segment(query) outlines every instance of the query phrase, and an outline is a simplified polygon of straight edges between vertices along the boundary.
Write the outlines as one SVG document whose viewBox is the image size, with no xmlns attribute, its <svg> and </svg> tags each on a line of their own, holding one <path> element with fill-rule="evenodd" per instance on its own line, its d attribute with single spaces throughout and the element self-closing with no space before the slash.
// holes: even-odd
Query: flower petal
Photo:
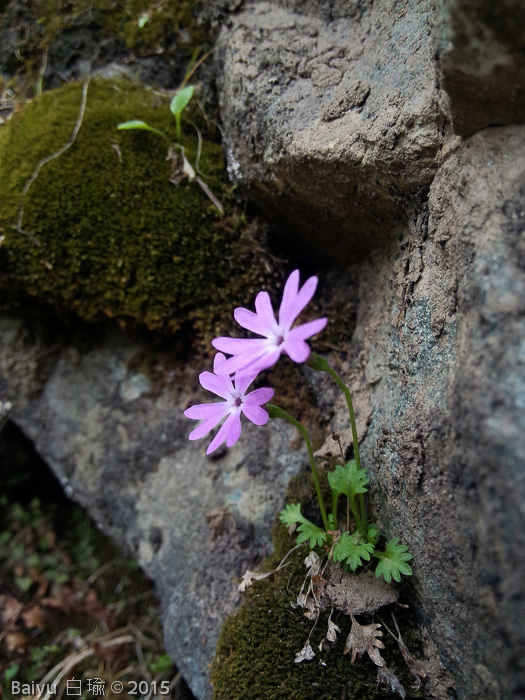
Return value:
<svg viewBox="0 0 525 700">
<path fill-rule="evenodd" d="M 229 434 L 232 422 L 235 414 L 230 413 L 230 414 L 219 430 L 206 450 L 206 454 L 209 455 L 219 447 L 225 442 Z"/>
<path fill-rule="evenodd" d="M 254 367 L 267 353 L 267 341 L 260 341 L 265 344 L 251 352 L 245 352 L 234 355 L 226 360 L 226 362 L 220 367 L 220 373 L 231 374 L 235 373 L 235 377 L 238 378 L 248 375 L 257 374 L 259 370 Z"/>
<path fill-rule="evenodd" d="M 235 374 L 235 388 L 241 396 L 245 395 L 246 391 L 250 385 L 255 379 L 257 377 L 257 373 L 251 373 L 239 377 Z"/>
<path fill-rule="evenodd" d="M 214 371 L 216 374 L 216 370 L 223 364 L 226 359 L 224 354 L 217 352 L 214 358 Z"/>
<path fill-rule="evenodd" d="M 261 348 L 265 346 L 268 340 L 263 339 L 245 339 L 226 337 L 219 337 L 212 340 L 212 345 L 217 349 L 232 355 L 249 352 L 256 352 L 256 348 Z M 218 374 L 222 375 L 232 372 L 226 372 L 222 371 L 225 363 L 222 363 L 218 369 Z"/>
<path fill-rule="evenodd" d="M 304 363 L 308 358 L 310 354 L 310 349 L 308 345 L 305 341 L 301 340 L 287 340 L 284 346 L 284 350 L 293 361 L 297 363 Z"/>
<path fill-rule="evenodd" d="M 244 400 L 243 405 L 259 405 L 265 403 L 269 401 L 273 398 L 274 394 L 274 390 L 270 388 L 261 388 L 253 391 L 246 395 Z"/>
<path fill-rule="evenodd" d="M 232 414 L 232 419 L 229 432 L 226 443 L 228 448 L 233 445 L 237 442 L 241 435 L 241 427 L 240 412 Z"/>
<path fill-rule="evenodd" d="M 280 357 L 282 351 L 282 347 L 276 348 L 272 345 L 269 345 L 264 353 L 254 357 L 254 356 L 247 357 L 247 354 L 236 356 L 228 359 L 227 363 L 231 363 L 232 371 L 237 379 L 245 377 L 247 375 L 256 374 L 274 365 Z"/>
<path fill-rule="evenodd" d="M 255 300 L 255 305 L 257 314 L 265 326 L 266 331 L 260 334 L 267 335 L 273 331 L 277 326 L 277 324 L 268 292 L 262 291 L 257 296 Z"/>
<path fill-rule="evenodd" d="M 201 438 L 208 434 L 224 417 L 224 416 L 228 414 L 228 410 L 225 410 L 222 415 L 218 415 L 211 417 L 204 421 L 199 425 L 191 432 L 189 436 L 189 440 L 196 440 Z"/>
<path fill-rule="evenodd" d="M 266 410 L 255 404 L 245 404 L 241 408 L 242 411 L 250 421 L 256 425 L 264 425 L 268 422 L 269 416 Z"/>
<path fill-rule="evenodd" d="M 199 374 L 199 382 L 203 388 L 227 400 L 231 395 L 232 388 L 231 381 L 228 376 L 218 376 L 210 372 L 206 371 Z"/>
<path fill-rule="evenodd" d="M 287 337 L 287 341 L 305 340 L 315 334 L 321 331 L 326 327 L 328 320 L 327 318 L 320 318 L 298 326 L 290 331 Z"/>
<path fill-rule="evenodd" d="M 268 331 L 267 325 L 262 317 L 249 310 L 239 307 L 234 310 L 234 317 L 239 325 L 248 330 L 263 336 L 267 335 Z"/>
<path fill-rule="evenodd" d="M 207 419 L 220 414 L 222 418 L 226 412 L 226 406 L 224 402 L 218 402 L 216 403 L 209 403 L 194 405 L 184 411 L 184 415 L 188 418 L 198 420 Z"/>
<path fill-rule="evenodd" d="M 284 325 L 284 319 L 289 317 L 291 308 L 297 295 L 299 286 L 299 270 L 294 270 L 288 278 L 285 284 L 284 290 L 279 312 L 279 324 Z"/>
<path fill-rule="evenodd" d="M 318 278 L 312 275 L 305 283 L 298 292 L 293 301 L 284 305 L 284 297 L 280 310 L 279 319 L 281 327 L 289 329 L 297 317 L 314 296 L 318 282 Z"/>
</svg>

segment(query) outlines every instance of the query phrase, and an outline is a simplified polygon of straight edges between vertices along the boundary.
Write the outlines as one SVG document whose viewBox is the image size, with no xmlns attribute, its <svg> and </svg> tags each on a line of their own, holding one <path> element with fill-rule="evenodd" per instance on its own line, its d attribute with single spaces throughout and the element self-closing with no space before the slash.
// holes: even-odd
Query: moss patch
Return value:
<svg viewBox="0 0 525 700">
<path fill-rule="evenodd" d="M 32 233 L 31 237 L 14 230 L 23 188 L 38 162 L 68 141 L 79 112 L 81 85 L 71 85 L 46 94 L 21 108 L 0 131 L 0 178 L 3 194 L 0 204 L 0 235 L 6 236 L 0 252 L 1 267 L 0 292 L 4 304 L 26 302 L 28 298 L 73 311 L 85 321 L 114 316 L 123 326 L 132 321 L 146 324 L 150 328 L 178 329 L 186 319 L 192 319 L 204 338 L 214 334 L 232 314 L 232 301 L 248 304 L 256 290 L 268 284 L 270 267 L 260 263 L 264 257 L 240 216 L 230 212 L 222 217 L 196 183 L 185 181 L 176 187 L 170 183 L 170 164 L 166 161 L 167 143 L 156 135 L 139 131 L 117 131 L 116 124 L 131 119 L 141 119 L 173 135 L 174 123 L 166 100 L 128 82 L 96 79 L 90 85 L 84 119 L 75 143 L 62 155 L 43 166 L 25 199 L 23 229 Z M 205 140 L 200 165 L 212 190 L 223 202 L 228 193 L 223 180 L 222 151 L 218 144 Z M 190 161 L 194 162 L 198 142 L 187 126 L 184 142 Z"/>
<path fill-rule="evenodd" d="M 318 652 L 318 646 L 327 631 L 328 610 L 322 614 L 310 642 L 317 656 L 310 662 L 294 663 L 295 654 L 301 650 L 307 639 L 313 624 L 303 616 L 301 610 L 292 608 L 290 603 L 294 602 L 305 575 L 303 561 L 307 550 L 299 550 L 290 557 L 291 564 L 273 577 L 257 583 L 247 592 L 245 602 L 226 622 L 222 630 L 212 674 L 214 689 L 214 700 L 240 700 L 248 697 L 252 700 L 337 700 L 378 700 L 390 697 L 384 688 L 377 688 L 377 670 L 367 658 L 359 659 L 353 664 L 343 653 L 344 643 L 350 630 L 350 618 L 342 615 L 333 619 L 342 630 L 337 645 L 329 651 Z M 409 699 L 422 698 L 424 694 L 412 690 L 412 682 L 396 643 L 385 631 L 384 641 L 387 648 L 382 655 L 403 684 Z M 263 567 L 268 570 L 275 567 L 294 542 L 280 523 L 275 529 L 274 543 L 276 551 Z M 418 649 L 410 614 L 396 610 L 396 615 L 406 643 L 417 656 Z M 291 486 L 290 501 L 308 502 L 312 495 L 308 477 L 300 477 Z M 310 516 L 308 504 L 303 510 Z"/>
</svg>

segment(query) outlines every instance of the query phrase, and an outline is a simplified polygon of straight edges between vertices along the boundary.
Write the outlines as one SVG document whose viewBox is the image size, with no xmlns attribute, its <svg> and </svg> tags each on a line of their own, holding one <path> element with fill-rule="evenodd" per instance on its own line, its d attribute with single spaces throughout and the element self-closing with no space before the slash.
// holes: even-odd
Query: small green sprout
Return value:
<svg viewBox="0 0 525 700">
<path fill-rule="evenodd" d="M 167 159 L 174 164 L 175 176 L 172 172 L 171 183 L 176 184 L 184 177 L 196 182 L 222 215 L 224 209 L 221 203 L 201 177 L 197 176 L 200 153 L 200 146 L 196 162 L 193 166 L 186 156 L 185 147 L 181 144 L 182 138 L 182 131 L 181 122 L 183 113 L 193 96 L 195 89 L 195 85 L 184 85 L 185 82 L 203 59 L 199 63 L 195 63 L 196 54 L 194 54 L 191 67 L 183 83 L 183 87 L 179 88 L 171 99 L 169 107 L 174 117 L 176 125 L 176 134 L 177 142 L 169 148 Z M 145 130 L 156 134 L 171 144 L 172 140 L 167 134 L 141 120 L 134 119 L 116 125 L 118 130 Z M 175 148 L 180 152 L 180 159 L 175 158 Z M 198 129 L 196 128 L 200 142 L 202 138 Z"/>
<path fill-rule="evenodd" d="M 174 116 L 176 121 L 177 136 L 177 140 L 181 141 L 181 117 L 182 113 L 190 101 L 194 93 L 195 85 L 189 85 L 178 90 L 173 97 L 170 103 L 170 110 Z"/>
</svg>

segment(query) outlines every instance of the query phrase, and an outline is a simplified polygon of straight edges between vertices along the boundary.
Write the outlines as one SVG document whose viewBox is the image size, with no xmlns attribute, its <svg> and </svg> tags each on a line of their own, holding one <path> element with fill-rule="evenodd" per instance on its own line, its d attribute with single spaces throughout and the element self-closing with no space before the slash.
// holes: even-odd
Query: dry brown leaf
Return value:
<svg viewBox="0 0 525 700">
<path fill-rule="evenodd" d="M 390 693 L 396 693 L 404 700 L 406 697 L 406 693 L 404 688 L 395 674 L 385 665 L 378 667 L 378 677 L 377 684 L 384 684 Z"/>
<path fill-rule="evenodd" d="M 380 667 L 386 665 L 378 650 L 385 648 L 383 642 L 377 638 L 383 636 L 380 623 L 373 623 L 365 626 L 361 625 L 351 615 L 352 621 L 352 626 L 344 647 L 343 653 L 346 654 L 350 652 L 352 653 L 351 661 L 354 662 L 357 656 L 361 657 L 366 652 L 373 663 Z"/>
<path fill-rule="evenodd" d="M 241 583 L 238 587 L 238 593 L 244 593 L 248 588 L 252 586 L 255 581 L 261 580 L 267 578 L 276 572 L 274 570 L 264 573 L 260 573 L 247 570 L 243 575 Z"/>
<path fill-rule="evenodd" d="M 297 653 L 294 660 L 296 664 L 300 663 L 304 661 L 308 661 L 312 660 L 315 656 L 315 654 L 309 642 L 308 641 L 301 651 Z"/>
<path fill-rule="evenodd" d="M 46 626 L 47 618 L 44 610 L 37 603 L 24 611 L 21 616 L 25 626 L 28 628 L 43 628 Z"/>
<path fill-rule="evenodd" d="M 5 645 L 8 652 L 23 652 L 28 648 L 29 644 L 29 638 L 25 634 L 21 632 L 16 631 L 14 632 L 9 632 L 5 637 Z"/>
<path fill-rule="evenodd" d="M 397 636 L 393 634 L 389 628 L 385 624 L 385 626 L 391 635 L 397 642 L 406 664 L 411 674 L 415 677 L 416 681 L 415 689 L 419 690 L 422 678 L 426 678 L 427 674 L 424 664 L 413 656 L 407 647 L 403 640 L 394 614 L 391 611 L 391 615 L 397 631 Z"/>
<path fill-rule="evenodd" d="M 339 627 L 331 621 L 331 615 L 328 621 L 328 628 L 325 636 L 319 645 L 319 651 L 327 650 L 329 647 L 337 642 L 337 636 L 341 631 Z"/>
<path fill-rule="evenodd" d="M 373 614 L 382 607 L 397 601 L 398 591 L 391 585 L 376 577 L 373 572 L 365 570 L 355 574 L 344 571 L 340 565 L 331 563 L 328 570 L 328 580 L 325 591 L 327 603 L 336 609 L 345 613 L 354 615 Z"/>
<path fill-rule="evenodd" d="M 0 617 L 1 627 L 8 625 L 13 619 L 17 617 L 23 605 L 14 597 L 3 593 L 0 597 Z"/>
</svg>

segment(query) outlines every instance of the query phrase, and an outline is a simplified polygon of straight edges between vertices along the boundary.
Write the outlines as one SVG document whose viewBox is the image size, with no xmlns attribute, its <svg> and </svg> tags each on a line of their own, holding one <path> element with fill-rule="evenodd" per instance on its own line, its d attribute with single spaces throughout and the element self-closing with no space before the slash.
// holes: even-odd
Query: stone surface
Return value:
<svg viewBox="0 0 525 700">
<path fill-rule="evenodd" d="M 440 5 L 440 17 L 435 34 L 436 47 L 440 70 L 441 83 L 449 98 L 448 110 L 456 133 L 466 135 L 488 126 L 523 123 L 525 119 L 525 35 L 523 31 L 525 24 L 525 7 L 521 0 L 448 0 Z"/>
<path fill-rule="evenodd" d="M 131 552 L 155 582 L 160 596 L 167 647 L 197 698 L 210 698 L 208 674 L 221 624 L 239 601 L 236 581 L 248 567 L 253 569 L 263 552 L 271 548 L 270 529 L 283 500 L 286 483 L 300 469 L 307 451 L 296 443 L 295 429 L 280 421 L 270 427 L 256 428 L 247 422 L 238 446 L 213 458 L 205 457 L 206 440 L 190 443 L 187 439 L 192 423 L 181 414 L 186 405 L 209 400 L 211 395 L 200 389 L 197 379 L 200 368 L 193 370 L 171 358 L 171 353 L 156 352 L 145 342 L 133 341 L 113 331 L 106 334 L 88 333 L 73 337 L 47 334 L 19 320 L 3 317 L 0 322 L 0 402 L 9 397 L 13 405 L 10 417 L 34 441 L 39 453 L 56 472 L 67 493 L 85 507 L 103 530 Z"/>
<path fill-rule="evenodd" d="M 252 196 L 289 234 L 295 232 L 303 247 L 307 241 L 317 243 L 327 257 L 351 262 L 388 238 L 394 237 L 407 218 L 402 200 L 430 183 L 437 167 L 436 155 L 441 145 L 443 125 L 431 32 L 434 19 L 433 1 L 418 2 L 330 3 L 321 9 L 317 3 L 247 2 L 219 35 L 219 98 L 229 174 L 234 181 L 244 184 Z"/>
<path fill-rule="evenodd" d="M 462 144 L 440 169 L 431 187 L 428 203 L 422 201 L 419 214 L 404 239 L 372 257 L 360 270 L 361 289 L 356 332 L 353 339 L 354 372 L 362 375 L 361 385 L 355 383 L 356 403 L 367 404 L 371 417 L 361 456 L 373 476 L 380 525 L 392 536 L 399 536 L 414 555 L 413 601 L 454 680 L 460 700 L 518 699 L 523 686 L 525 649 L 525 588 L 520 573 L 525 569 L 524 509 L 525 495 L 525 358 L 524 349 L 525 327 L 525 127 L 509 127 L 483 131 Z M 342 402 L 335 423 L 347 420 Z"/>
</svg>

